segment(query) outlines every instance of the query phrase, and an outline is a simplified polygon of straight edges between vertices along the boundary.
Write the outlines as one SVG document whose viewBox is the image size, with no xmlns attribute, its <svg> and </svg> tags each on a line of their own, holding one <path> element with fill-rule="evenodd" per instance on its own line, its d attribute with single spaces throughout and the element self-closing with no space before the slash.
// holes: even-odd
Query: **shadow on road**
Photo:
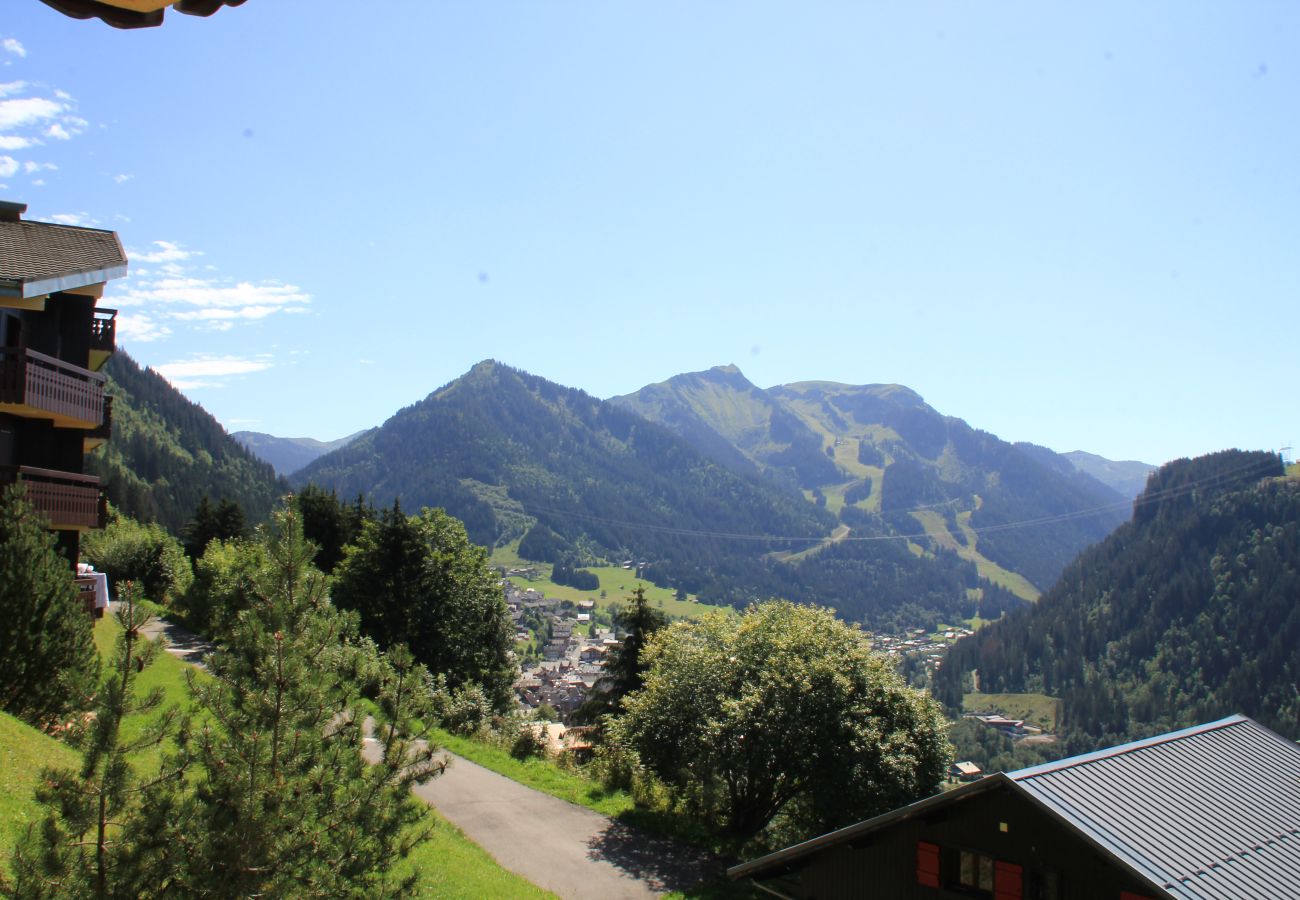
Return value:
<svg viewBox="0 0 1300 900">
<path fill-rule="evenodd" d="M 656 891 L 685 891 L 716 875 L 722 868 L 722 861 L 703 851 L 686 849 L 670 840 L 649 834 L 617 821 L 610 821 L 610 826 L 589 840 L 587 857 L 608 862 L 633 877 L 644 882 Z"/>
</svg>

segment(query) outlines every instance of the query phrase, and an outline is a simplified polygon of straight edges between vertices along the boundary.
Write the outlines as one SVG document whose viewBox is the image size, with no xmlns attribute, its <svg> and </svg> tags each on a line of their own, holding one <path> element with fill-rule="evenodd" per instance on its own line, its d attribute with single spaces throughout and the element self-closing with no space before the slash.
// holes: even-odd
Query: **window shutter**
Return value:
<svg viewBox="0 0 1300 900">
<path fill-rule="evenodd" d="M 917 845 L 917 884 L 924 886 L 940 888 L 940 849 L 938 845 L 920 840 Z"/>
<path fill-rule="evenodd" d="M 928 844 L 923 840 L 917 840 L 917 883 L 925 887 L 939 887 L 939 844 Z"/>
<path fill-rule="evenodd" d="M 1021 900 L 1023 893 L 1023 874 L 1021 865 L 1000 861 L 996 861 L 995 866 L 994 895 L 996 900 Z"/>
</svg>

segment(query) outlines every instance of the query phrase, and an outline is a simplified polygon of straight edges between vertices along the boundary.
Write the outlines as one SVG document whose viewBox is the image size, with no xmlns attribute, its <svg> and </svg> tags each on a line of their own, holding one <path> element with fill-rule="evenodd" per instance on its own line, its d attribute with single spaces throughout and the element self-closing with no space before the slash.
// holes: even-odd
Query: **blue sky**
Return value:
<svg viewBox="0 0 1300 900">
<path fill-rule="evenodd" d="M 163 27 L 128 33 L 64 17 L 34 0 L 10 0 L 0 23 L 0 198 L 29 203 L 29 217 L 117 229 L 132 258 L 132 275 L 111 285 L 103 304 L 120 308 L 119 345 L 165 374 L 230 428 L 330 439 L 376 424 L 489 357 L 607 398 L 683 372 L 734 362 L 760 387 L 802 380 L 907 384 L 939 410 L 1006 438 L 1154 463 L 1232 446 L 1275 449 L 1299 439 L 1300 137 L 1300 7 L 1293 3 L 1010 4 L 942 3 L 313 3 L 308 0 L 253 0 L 203 20 L 170 13 Z"/>
</svg>

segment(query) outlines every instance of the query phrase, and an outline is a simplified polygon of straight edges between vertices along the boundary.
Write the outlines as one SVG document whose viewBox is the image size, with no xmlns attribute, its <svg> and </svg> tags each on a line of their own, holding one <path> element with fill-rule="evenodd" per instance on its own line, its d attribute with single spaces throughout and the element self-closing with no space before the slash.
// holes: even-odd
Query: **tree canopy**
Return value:
<svg viewBox="0 0 1300 900">
<path fill-rule="evenodd" d="M 925 694 L 907 687 L 885 659 L 871 652 L 866 635 L 836 619 L 831 610 L 776 601 L 750 607 L 738 619 L 714 612 L 697 621 L 673 623 L 650 638 L 642 658 L 648 665 L 643 689 L 624 698 L 625 713 L 610 725 L 613 739 L 636 751 L 643 763 L 698 812 L 742 836 L 753 836 L 779 816 L 789 830 L 809 835 L 871 816 L 930 794 L 936 789 L 951 757 L 940 707 Z"/>
<path fill-rule="evenodd" d="M 512 631 L 502 589 L 488 564 L 486 550 L 470 543 L 463 523 L 438 508 L 407 517 L 396 503 L 376 520 L 365 522 L 355 544 L 348 548 L 337 570 L 332 599 L 341 607 L 359 612 L 362 630 L 384 648 L 406 644 L 419 662 L 444 676 L 452 689 L 473 683 L 481 686 L 497 710 L 508 709 L 515 670 L 510 654 Z"/>
<path fill-rule="evenodd" d="M 65 712 L 88 694 L 98 671 L 98 660 L 93 643 L 92 624 L 73 584 L 68 562 L 54 550 L 54 541 L 43 518 L 23 499 L 21 486 L 13 485 L 0 494 L 0 709 L 34 723 Z"/>
</svg>

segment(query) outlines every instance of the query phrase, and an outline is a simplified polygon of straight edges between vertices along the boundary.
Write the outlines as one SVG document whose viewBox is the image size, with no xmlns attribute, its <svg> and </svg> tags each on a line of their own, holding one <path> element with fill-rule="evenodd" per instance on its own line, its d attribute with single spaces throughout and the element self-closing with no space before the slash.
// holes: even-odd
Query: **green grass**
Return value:
<svg viewBox="0 0 1300 900">
<path fill-rule="evenodd" d="M 27 825 L 40 819 L 41 813 L 32 796 L 42 767 L 76 767 L 81 759 L 74 750 L 10 715 L 0 712 L 0 866 L 7 871 L 9 857 L 18 837 Z"/>
<path fill-rule="evenodd" d="M 1052 732 L 1056 730 L 1060 700 L 1043 694 L 1027 693 L 997 693 L 991 694 L 972 692 L 964 696 L 963 709 L 968 712 L 981 711 L 993 709 L 1013 719 L 1022 719 L 1028 723 Z"/>
<path fill-rule="evenodd" d="M 1293 478 L 1300 478 L 1300 461 L 1293 463 L 1287 467 L 1286 472 L 1287 476 Z"/>
<path fill-rule="evenodd" d="M 504 749 L 469 738 L 461 737 L 436 728 L 430 738 L 446 750 L 533 789 L 611 817 L 622 816 L 636 808 L 632 797 L 624 791 L 611 791 L 579 773 L 562 769 L 552 761 L 536 758 L 521 760 L 515 759 Z"/>
<path fill-rule="evenodd" d="M 718 607 L 689 600 L 676 600 L 672 589 L 657 586 L 637 578 L 635 572 L 616 566 L 594 566 L 583 567 L 597 575 L 601 587 L 594 591 L 584 591 L 569 586 L 556 584 L 549 578 L 553 567 L 549 564 L 519 561 L 517 555 L 499 550 L 493 553 L 493 564 L 512 566 L 534 566 L 541 575 L 536 580 L 514 575 L 510 580 L 521 587 L 540 590 L 546 597 L 575 602 L 592 599 L 598 609 L 607 609 L 615 603 L 626 605 L 627 599 L 637 587 L 642 587 L 651 605 L 676 618 L 698 618 L 707 611 Z M 600 595 L 602 589 L 607 594 L 603 599 Z"/>
<path fill-rule="evenodd" d="M 432 837 L 416 848 L 409 857 L 394 868 L 394 876 L 403 877 L 415 869 L 422 873 L 414 896 L 452 900 L 479 900 L 483 898 L 551 898 L 555 896 L 517 875 L 500 867 L 490 855 L 434 810 L 430 809 L 425 823 L 433 826 Z"/>
<path fill-rule="evenodd" d="M 933 510 L 924 510 L 911 513 L 925 528 L 927 534 L 939 544 L 955 551 L 962 558 L 975 563 L 979 576 L 1010 591 L 1017 596 L 1032 602 L 1038 599 L 1040 592 L 1030 581 L 1019 574 L 1006 569 L 979 553 L 977 534 L 970 525 L 971 511 L 959 512 L 956 517 L 957 523 L 965 538 L 967 544 L 963 547 L 951 534 L 942 515 Z"/>
</svg>

